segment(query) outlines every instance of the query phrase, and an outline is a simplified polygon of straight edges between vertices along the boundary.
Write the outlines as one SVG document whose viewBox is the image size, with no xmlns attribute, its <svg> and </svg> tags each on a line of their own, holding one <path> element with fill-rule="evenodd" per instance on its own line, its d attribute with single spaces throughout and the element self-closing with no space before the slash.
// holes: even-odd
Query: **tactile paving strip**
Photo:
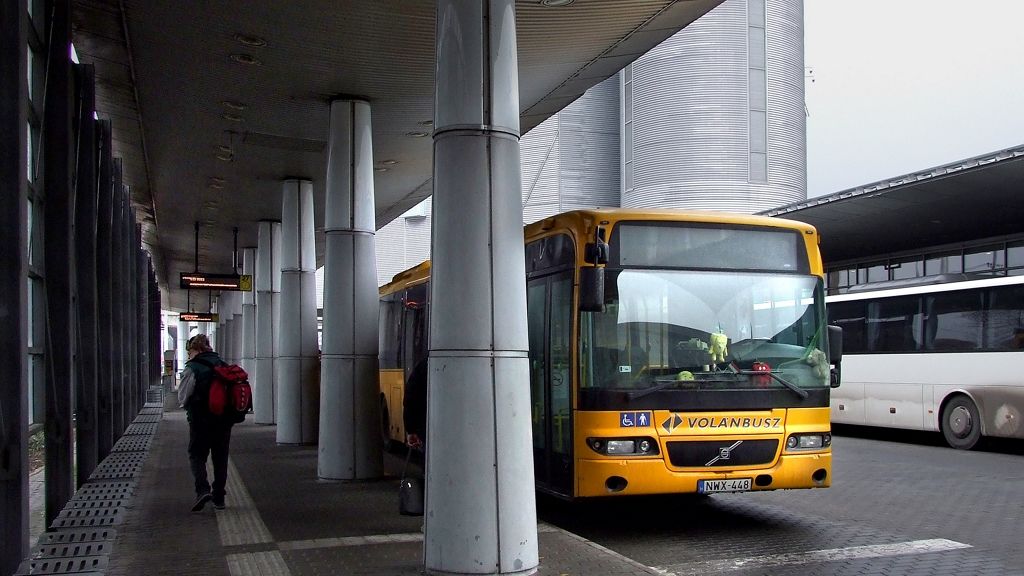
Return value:
<svg viewBox="0 0 1024 576">
<path fill-rule="evenodd" d="M 77 495 L 71 499 L 65 507 L 67 509 L 85 509 L 108 508 L 114 508 L 125 507 L 127 504 L 127 499 L 123 498 L 91 499 L 79 499 Z"/>
</svg>

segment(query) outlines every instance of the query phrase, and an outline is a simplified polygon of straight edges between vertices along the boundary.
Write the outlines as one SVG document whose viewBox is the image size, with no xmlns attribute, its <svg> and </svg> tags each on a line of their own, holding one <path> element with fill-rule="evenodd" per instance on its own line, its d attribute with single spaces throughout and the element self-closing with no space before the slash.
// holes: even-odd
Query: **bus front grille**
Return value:
<svg viewBox="0 0 1024 576">
<path fill-rule="evenodd" d="M 773 462 L 778 448 L 778 439 L 766 439 L 762 440 L 727 440 L 705 441 L 667 441 L 667 452 L 672 466 L 684 468 L 709 468 L 759 465 Z"/>
</svg>

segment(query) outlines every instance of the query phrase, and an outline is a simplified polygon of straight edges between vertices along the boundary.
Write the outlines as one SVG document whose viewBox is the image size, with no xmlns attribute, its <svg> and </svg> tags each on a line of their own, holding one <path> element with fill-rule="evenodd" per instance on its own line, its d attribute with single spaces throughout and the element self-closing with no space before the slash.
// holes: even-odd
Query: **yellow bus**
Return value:
<svg viewBox="0 0 1024 576">
<path fill-rule="evenodd" d="M 829 487 L 831 480 L 830 387 L 837 386 L 842 332 L 826 325 L 823 270 L 814 227 L 783 219 L 719 213 L 660 210 L 599 209 L 565 212 L 525 227 L 533 454 L 537 489 L 566 498 L 647 494 L 728 492 Z M 387 443 L 404 441 L 402 414 L 404 383 L 416 362 L 427 355 L 427 326 L 430 309 L 430 263 L 426 262 L 401 273 L 380 289 L 381 385 L 382 436 Z"/>
</svg>

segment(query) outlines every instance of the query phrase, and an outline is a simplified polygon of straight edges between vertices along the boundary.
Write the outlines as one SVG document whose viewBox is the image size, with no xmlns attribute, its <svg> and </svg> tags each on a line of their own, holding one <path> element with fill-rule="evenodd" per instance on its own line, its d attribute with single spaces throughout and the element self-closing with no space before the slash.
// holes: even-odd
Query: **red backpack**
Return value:
<svg viewBox="0 0 1024 576">
<path fill-rule="evenodd" d="M 215 366 L 211 366 L 212 372 L 209 392 L 208 407 L 210 413 L 215 416 L 221 416 L 233 423 L 239 423 L 245 420 L 245 415 L 252 409 L 252 393 L 247 374 L 244 369 L 237 365 L 221 364 Z M 200 361 L 204 364 L 210 364 Z"/>
</svg>

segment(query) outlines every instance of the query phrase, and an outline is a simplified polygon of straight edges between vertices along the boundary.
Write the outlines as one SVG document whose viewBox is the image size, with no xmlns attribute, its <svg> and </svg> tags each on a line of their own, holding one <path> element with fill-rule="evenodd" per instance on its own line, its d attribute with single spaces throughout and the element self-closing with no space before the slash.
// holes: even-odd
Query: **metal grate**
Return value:
<svg viewBox="0 0 1024 576">
<path fill-rule="evenodd" d="M 143 415 L 162 414 L 164 409 L 156 407 L 148 407 L 140 410 L 139 415 Z"/>
<path fill-rule="evenodd" d="M 779 443 L 778 439 L 750 440 L 741 440 L 729 439 L 713 441 L 680 441 L 667 443 L 667 452 L 672 466 L 683 468 L 713 468 L 758 465 L 774 462 Z"/>
<path fill-rule="evenodd" d="M 50 532 L 45 532 L 39 536 L 38 546 L 93 542 L 110 542 L 115 540 L 117 533 L 115 529 L 104 527 L 99 528 L 65 530 Z"/>
<path fill-rule="evenodd" d="M 52 523 L 51 527 L 61 528 L 66 527 L 82 527 L 87 526 L 91 527 L 104 526 L 119 524 L 123 517 L 123 509 L 119 507 L 117 508 L 101 508 L 85 509 L 65 508 Z"/>
<path fill-rule="evenodd" d="M 90 481 L 82 486 L 75 494 L 75 499 L 101 499 L 126 498 L 134 494 L 135 483 L 130 481 Z"/>
<path fill-rule="evenodd" d="M 42 545 L 38 545 L 32 550 L 31 559 L 58 558 L 63 558 L 95 556 L 106 556 L 111 553 L 113 541 L 97 541 L 95 542 L 88 542 Z"/>
<path fill-rule="evenodd" d="M 151 423 L 160 422 L 163 416 L 159 414 L 141 414 L 133 420 L 133 424 L 146 423 Z"/>
<path fill-rule="evenodd" d="M 140 464 L 144 462 L 147 456 L 147 454 L 143 452 L 114 452 L 107 456 L 100 464 L 101 465 L 109 463 L 130 464 L 136 463 Z"/>
<path fill-rule="evenodd" d="M 125 436 L 118 440 L 112 448 L 112 452 L 139 451 L 147 451 L 151 445 L 152 437 L 143 435 L 135 435 L 131 436 Z"/>
<path fill-rule="evenodd" d="M 122 435 L 151 435 L 156 433 L 158 423 L 142 423 L 140 424 L 133 424 L 128 426 Z"/>
<path fill-rule="evenodd" d="M 129 478 L 134 478 L 138 476 L 142 468 L 142 462 L 105 462 L 98 466 L 90 476 L 89 480 L 103 480 Z"/>
<path fill-rule="evenodd" d="M 20 567 L 15 576 L 65 574 L 94 575 L 102 575 L 108 564 L 108 556 L 91 556 L 89 557 L 63 558 L 45 558 L 26 560 Z"/>
<path fill-rule="evenodd" d="M 125 507 L 129 501 L 124 498 L 109 498 L 99 499 L 100 498 L 80 499 L 77 495 L 69 501 L 65 508 L 80 509 L 111 508 Z"/>
</svg>

